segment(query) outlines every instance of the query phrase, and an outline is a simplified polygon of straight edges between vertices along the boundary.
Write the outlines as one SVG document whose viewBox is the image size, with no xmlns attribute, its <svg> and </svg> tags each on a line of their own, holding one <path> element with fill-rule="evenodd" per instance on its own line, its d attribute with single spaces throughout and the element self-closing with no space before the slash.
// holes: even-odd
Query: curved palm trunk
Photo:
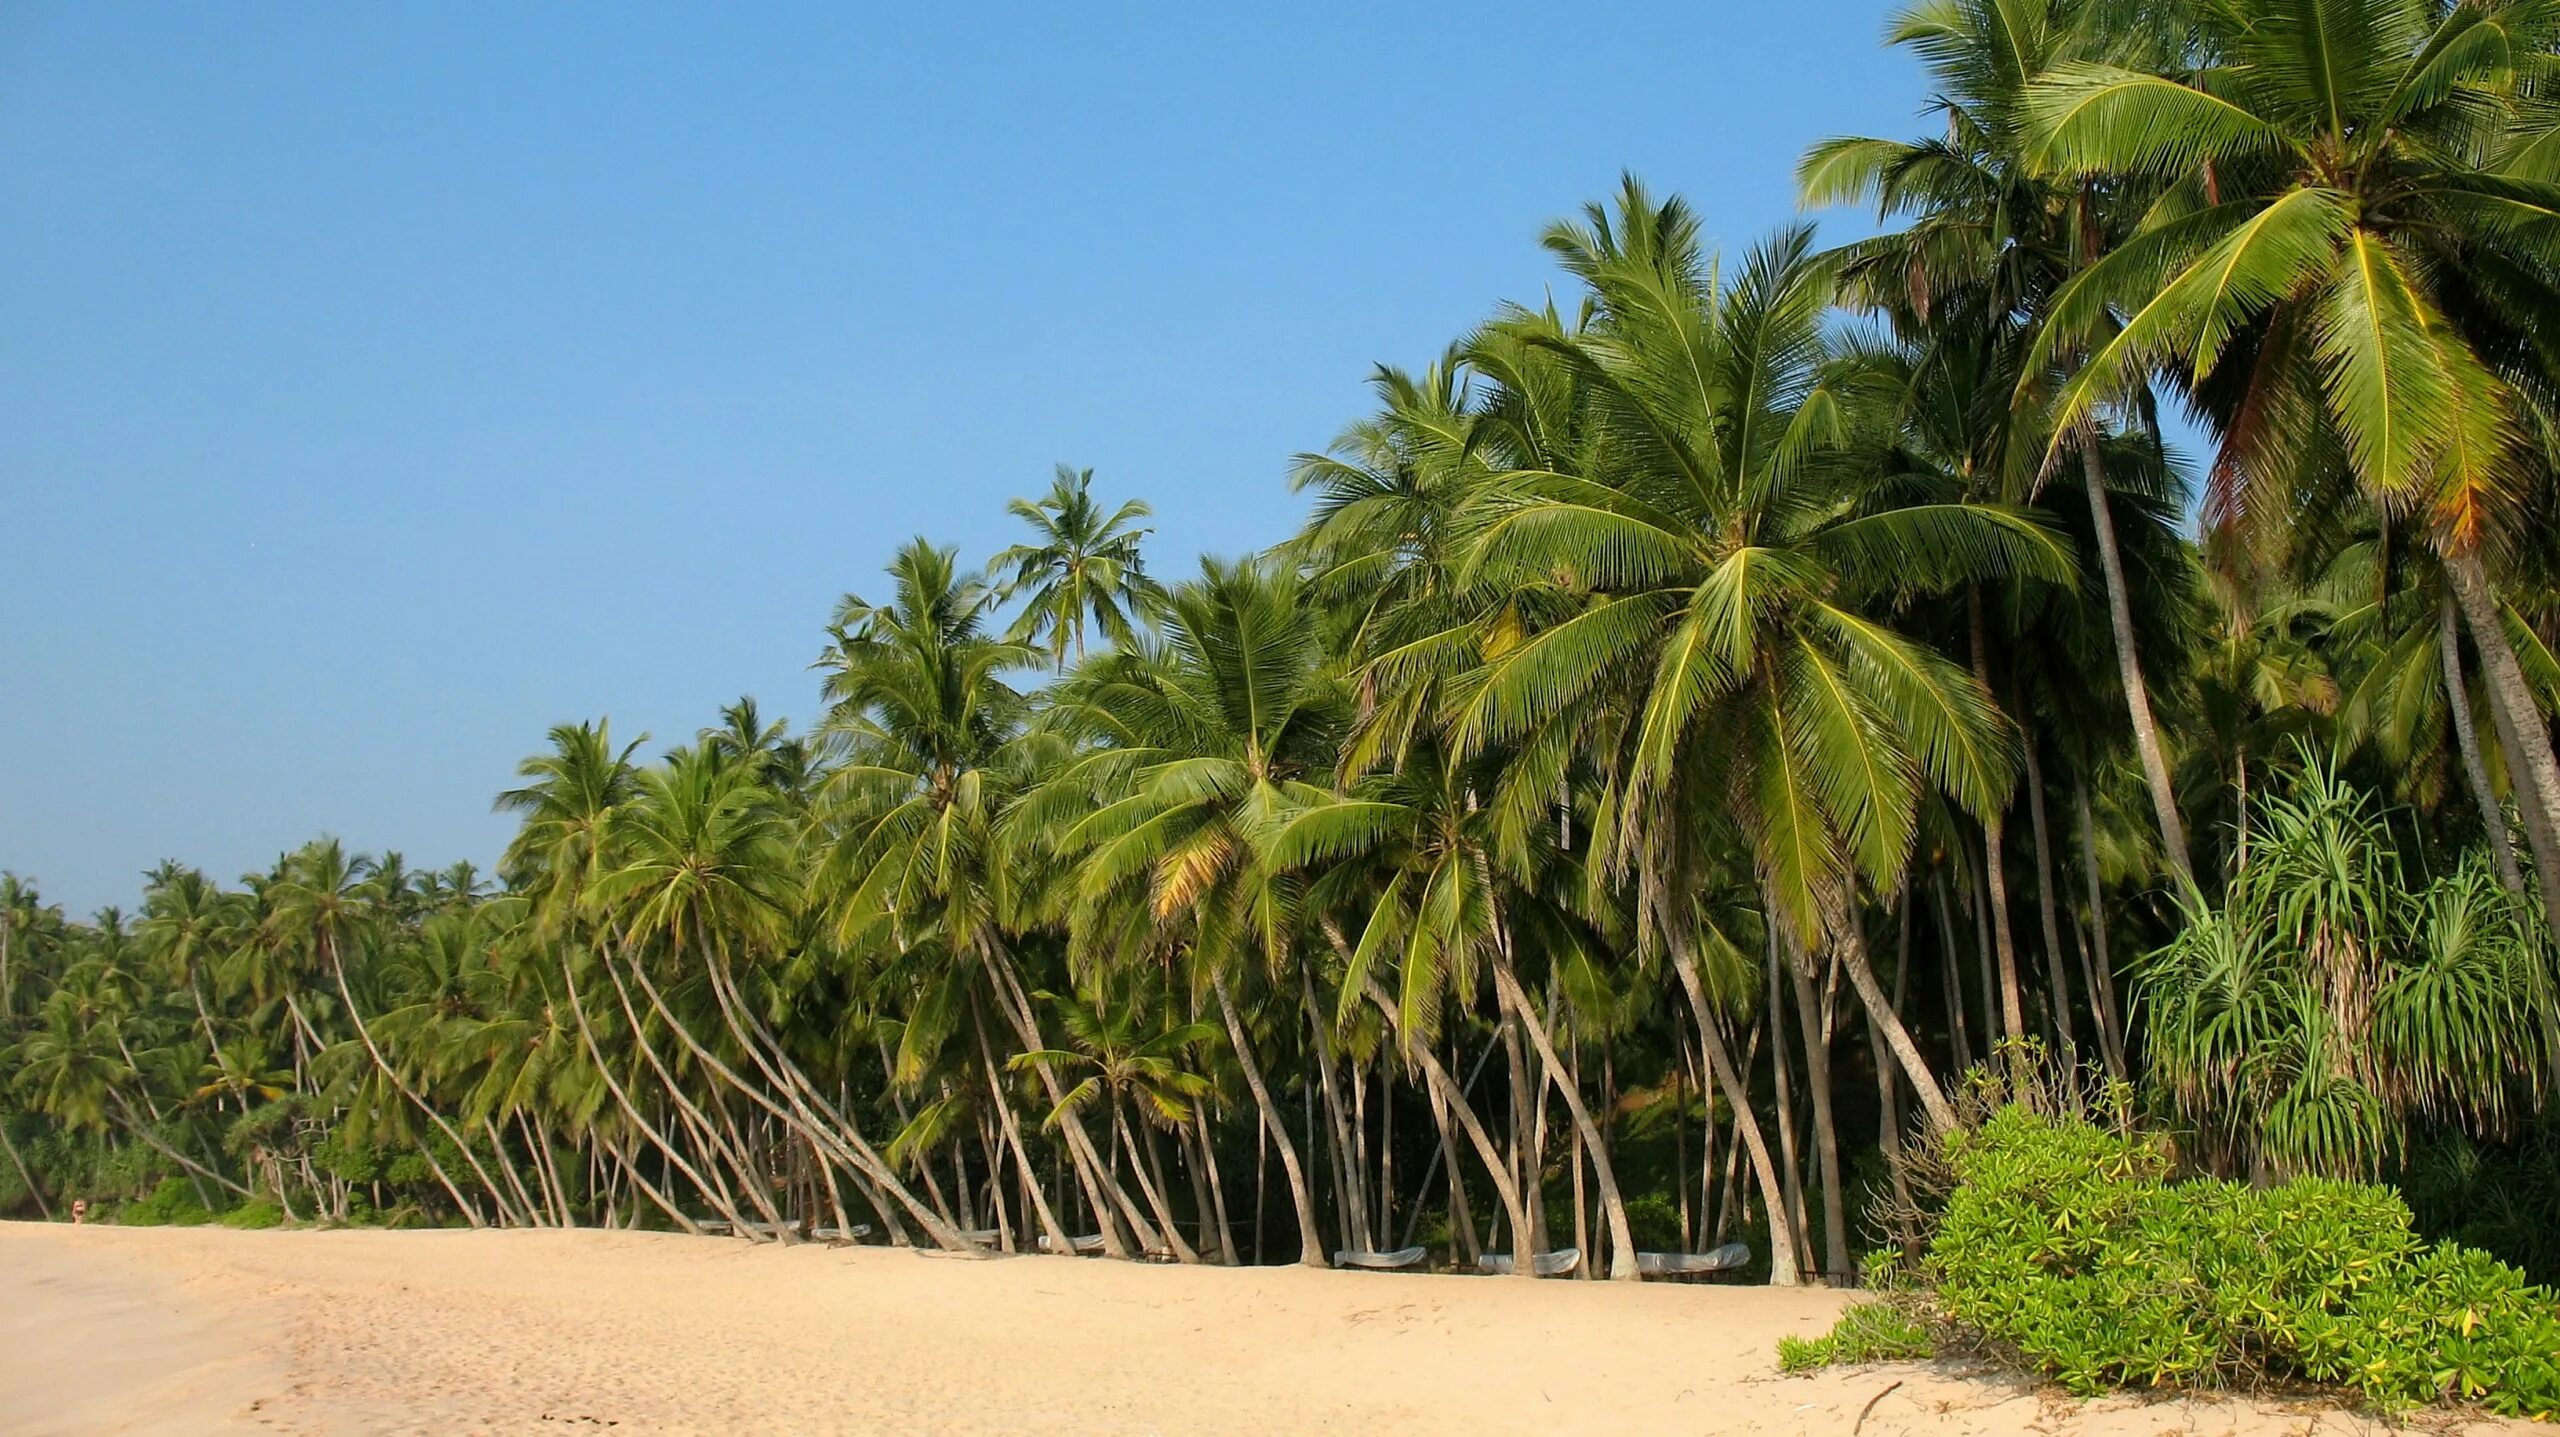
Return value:
<svg viewBox="0 0 2560 1437">
<path fill-rule="evenodd" d="M 1116 1178 L 1114 1167 L 1093 1143 L 1078 1111 L 1065 1105 L 1065 1091 L 1049 1062 L 1035 1058 L 1030 1064 L 1056 1114 L 1055 1126 L 1063 1137 L 1110 1257 L 1126 1260 L 1135 1256 L 1128 1235 L 1134 1233 L 1139 1251 L 1157 1245 L 1151 1225 Z M 996 977 L 997 1002 L 1029 1054 L 1047 1051 L 1027 994 L 1000 954 L 986 954 L 987 970 Z"/>
<path fill-rule="evenodd" d="M 705 1200 L 721 1207 L 723 1216 L 734 1225 L 742 1220 L 739 1214 L 723 1205 L 711 1185 L 676 1148 L 667 1136 L 641 1114 L 596 1041 L 574 978 L 574 959 L 565 956 L 561 966 L 570 1006 L 587 1053 L 623 1115 L 679 1171 L 683 1173 Z M 701 1235 L 701 1226 L 646 1180 L 637 1163 L 624 1156 L 624 1169 L 677 1221 L 688 1235 Z"/>
<path fill-rule="evenodd" d="M 2095 427 L 2087 425 L 2078 436 L 2083 475 L 2106 588 L 2120 679 L 2136 744 L 2168 860 L 2187 889 L 2195 886 L 2183 822 L 2176 805 L 2173 785 L 2140 666 L 2127 584 L 2116 534 Z"/>
<path fill-rule="evenodd" d="M 1309 1022 L 1315 1049 L 1322 1095 L 1330 1131 L 1338 1212 L 1348 1224 L 1344 1245 L 1367 1250 L 1376 1246 L 1361 1173 L 1354 1171 L 1356 1146 L 1337 1087 L 1336 1062 L 1328 1025 L 1305 963 L 1298 964 L 1303 1012 Z"/>
<path fill-rule="evenodd" d="M 1036 1171 L 1022 1137 L 1018 1117 L 1003 1090 L 999 1071 L 974 992 L 972 996 L 972 1025 L 977 1038 L 991 1098 L 1007 1142 L 1021 1173 L 1029 1180 Z M 1044 1235 L 1049 1239 L 1053 1252 L 1072 1252 L 1067 1232 L 1056 1215 L 1043 1186 L 1035 1179 L 1024 1182 Z"/>
<path fill-rule="evenodd" d="M 1691 1004 L 1714 1075 L 1724 1089 L 1757 1182 L 1763 1194 L 1770 1227 L 1770 1285 L 1789 1287 L 1801 1285 L 1795 1258 L 1796 1240 L 1780 1180 L 1763 1132 L 1749 1102 L 1749 1094 L 1715 1021 L 1714 1012 L 1693 958 L 1682 940 L 1671 945 L 1675 969 Z"/>
<path fill-rule="evenodd" d="M 2494 718 L 2509 762 L 2519 775 L 2516 797 L 2533 848 L 2542 902 L 2554 932 L 2560 932 L 2560 772 L 2538 704 L 2507 637 L 2502 606 L 2476 552 L 2446 557 L 2444 563 L 2474 640 Z"/>
<path fill-rule="evenodd" d="M 2089 921 L 2090 964 L 2093 969 L 2093 1002 L 2097 1008 L 2102 1040 L 2109 1056 L 2111 1075 L 2120 1079 L 2130 1071 L 2126 1035 L 2118 1006 L 2094 824 L 2085 780 L 2074 774 L 2074 803 L 2080 838 Z"/>
<path fill-rule="evenodd" d="M 646 1037 L 628 993 L 608 952 L 600 950 L 598 957 L 611 982 L 630 1028 L 631 1045 L 656 1078 L 674 1120 L 664 1140 L 666 1154 L 680 1165 L 705 1197 L 731 1225 L 733 1233 L 750 1237 L 753 1231 L 718 1170 L 719 1152 L 708 1136 L 709 1126 Z M 710 1171 L 681 1156 L 676 1139 L 690 1133 Z"/>
<path fill-rule="evenodd" d="M 2511 895 L 2520 899 L 2526 896 L 2503 809 L 2496 798 L 2479 742 L 2461 666 L 2456 601 L 2449 592 L 2440 602 L 2438 642 L 2449 710 L 2465 777 L 2481 819 L 2500 881 Z"/>
<path fill-rule="evenodd" d="M 1278 1151 L 1296 1214 L 1301 1243 L 1300 1264 L 1312 1267 L 1330 1267 L 1316 1218 L 1313 1197 L 1296 1148 L 1284 1126 L 1252 1050 L 1223 973 L 1212 972 L 1212 985 L 1233 1049 L 1265 1129 Z"/>
<path fill-rule="evenodd" d="M 1497 1196 L 1516 1232 L 1531 1226 L 1527 1207 L 1509 1162 L 1438 1057 L 1429 1047 L 1406 1033 L 1399 1008 L 1372 975 L 1366 985 L 1366 996 L 1382 1015 L 1406 1053 L 1423 1068 L 1426 1080 L 1448 1117 L 1460 1125 L 1487 1170 Z M 1535 1277 L 1533 1265 L 1516 1263 L 1514 1276 Z M 1453 1184 L 1460 1181 L 1453 1155 L 1450 1165 Z M 1489 1045 L 1486 1056 L 1489 1060 L 1493 1049 Z M 1469 1242 L 1473 1245 L 1471 1222 Z"/>
<path fill-rule="evenodd" d="M 709 962 L 708 975 L 723 1017 L 742 1049 L 791 1105 L 791 1113 L 774 1112 L 815 1144 L 831 1149 L 862 1183 L 881 1189 L 915 1218 L 939 1247 L 957 1252 L 975 1249 L 948 1221 L 919 1202 L 846 1116 L 834 1105 L 788 1054 L 778 1037 L 744 1001 L 724 959 Z"/>
<path fill-rule="evenodd" d="M 2005 834 L 2009 797 L 2005 793 L 1989 814 L 1983 815 L 1985 870 L 1991 893 L 1992 927 L 1997 964 L 2004 1036 L 2014 1043 L 2026 1036 L 2020 975 L 2009 917 L 2009 905 L 2005 867 Z M 1979 588 L 1968 591 L 1969 631 L 1974 674 L 1986 694 L 1991 691 L 1988 647 Z"/>
<path fill-rule="evenodd" d="M 1178 1222 L 1162 1192 L 1162 1186 L 1150 1153 L 1140 1147 L 1130 1132 L 1123 1099 L 1115 1094 L 1112 1099 L 1112 1120 L 1118 1142 L 1128 1157 L 1133 1175 L 1161 1230 L 1167 1250 L 1180 1262 L 1187 1265 L 1199 1265 L 1200 1255 L 1180 1232 Z"/>
<path fill-rule="evenodd" d="M 226 1177 L 189 1157 L 151 1132 L 148 1127 L 133 1111 L 121 1094 L 110 1093 L 118 1110 L 117 1118 L 127 1130 L 157 1152 L 175 1162 L 191 1174 L 211 1181 L 245 1199 L 253 1198 L 257 1195 L 251 1189 Z M 283 1190 L 280 1179 L 277 1186 L 280 1198 Z"/>
<path fill-rule="evenodd" d="M 729 1191 L 718 1170 L 722 1166 L 743 1178 L 749 1174 L 742 1155 L 728 1149 L 711 1117 L 687 1094 L 681 1081 L 645 1036 L 644 1027 L 618 969 L 609 956 L 604 964 L 631 1027 L 634 1045 L 657 1076 L 668 1099 L 704 1148 L 715 1181 L 719 1181 L 724 1195 Z M 746 1198 L 766 1223 L 779 1224 L 780 1216 L 754 1182 L 748 1182 Z M 703 1050 L 688 1028 L 660 1006 L 659 1011 L 680 1043 L 699 1057 Z M 631 968 L 656 1003 L 656 994 L 635 962 Z M 744 1226 L 735 1229 L 739 1236 L 756 1240 L 756 1232 Z"/>
<path fill-rule="evenodd" d="M 1797 961 L 1793 943 L 1782 944 L 1778 959 L 1787 972 L 1797 1014 L 1799 1034 L 1804 1048 L 1814 1128 L 1818 1174 L 1824 1208 L 1824 1273 L 1831 1282 L 1846 1285 L 1854 1273 L 1849 1253 L 1840 1150 L 1834 1107 L 1829 1047 L 1822 1029 L 1819 1000 L 1803 964 Z"/>
<path fill-rule="evenodd" d="M 1908 1078 L 1933 1130 L 1943 1134 L 1957 1126 L 1954 1110 L 1900 1016 L 1896 1005 L 1885 993 L 1873 970 L 1863 931 L 1844 894 L 1826 893 L 1823 912 L 1835 951 L 1870 1020 Z"/>
<path fill-rule="evenodd" d="M 1579 1090 L 1578 1075 L 1561 1061 L 1547 1027 L 1528 1002 L 1509 957 L 1507 936 L 1497 933 L 1493 966 L 1496 980 L 1507 992 L 1511 1005 L 1521 1014 L 1523 1028 L 1536 1048 L 1568 1110 L 1582 1143 L 1588 1148 L 1611 1240 L 1611 1281 L 1641 1281 L 1631 1226 L 1607 1148 Z"/>
<path fill-rule="evenodd" d="M 2023 735 L 2026 785 L 2036 861 L 2039 914 L 2047 961 L 2053 1023 L 2061 1049 L 2067 1056 L 2076 1046 L 2073 1004 L 2061 940 L 2046 800 L 2037 736 L 2031 732 Z"/>
<path fill-rule="evenodd" d="M 454 1128 L 390 1065 L 373 1038 L 352 995 L 335 942 L 323 933 L 321 941 L 349 1017 L 374 1065 L 397 1090 L 451 1141 L 487 1189 L 503 1223 L 516 1220 L 507 1203 L 506 1196 Z M 465 1217 L 475 1228 L 483 1225 L 475 1207 L 464 1204 Z M 458 1190 L 452 1194 L 461 1202 Z"/>
<path fill-rule="evenodd" d="M 4 1122 L 0 1122 L 0 1151 L 5 1151 L 12 1162 L 45 1221 L 53 1222 L 53 1214 L 43 1192 L 18 1150 L 8 1136 Z"/>
<path fill-rule="evenodd" d="M 1192 1174 L 1196 1204 L 1206 1213 L 1214 1215 L 1217 1256 L 1220 1265 L 1235 1266 L 1239 1260 L 1210 1129 L 1203 1106 L 1195 1102 L 1192 1113 L 1193 1125 L 1192 1133 L 1198 1155 L 1198 1163 Z"/>
</svg>

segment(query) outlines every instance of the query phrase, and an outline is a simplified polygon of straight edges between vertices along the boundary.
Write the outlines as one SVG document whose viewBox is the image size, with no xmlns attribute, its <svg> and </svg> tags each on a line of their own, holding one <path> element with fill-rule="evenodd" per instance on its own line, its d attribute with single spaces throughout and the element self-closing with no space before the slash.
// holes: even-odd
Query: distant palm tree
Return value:
<svg viewBox="0 0 2560 1437">
<path fill-rule="evenodd" d="M 1085 655 L 1088 621 L 1113 642 L 1125 644 L 1160 605 L 1163 590 L 1145 575 L 1140 547 L 1149 530 L 1132 526 L 1153 512 L 1145 502 L 1132 499 L 1106 515 L 1090 492 L 1093 471 L 1060 464 L 1051 490 L 1039 500 L 1014 499 L 1007 510 L 1033 527 L 1037 542 L 1010 546 L 991 559 L 988 572 L 1002 576 L 995 595 L 1001 603 L 1023 598 L 1026 607 L 1005 636 L 1008 642 L 1038 645 L 1050 655 L 1053 666 L 1063 671 L 1071 654 L 1078 661 Z"/>
</svg>

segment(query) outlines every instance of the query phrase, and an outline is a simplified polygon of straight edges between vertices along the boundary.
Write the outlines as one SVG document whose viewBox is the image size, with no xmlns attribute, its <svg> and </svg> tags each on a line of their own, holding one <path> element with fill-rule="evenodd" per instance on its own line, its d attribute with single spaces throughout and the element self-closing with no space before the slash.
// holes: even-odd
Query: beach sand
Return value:
<svg viewBox="0 0 2560 1437">
<path fill-rule="evenodd" d="M 683 1236 L 596 1232 L 251 1232 L 0 1224 L 0 1434 L 147 1434 L 743 1434 L 1850 1433 L 1999 1434 L 2334 1434 L 2387 1429 L 2336 1409 L 2247 1401 L 2090 1404 L 1945 1367 L 1894 1366 L 1785 1377 L 1773 1365 L 1778 1336 L 1821 1331 L 1846 1298 L 1831 1292 L 1254 1269 L 1178 1269 L 1049 1256 L 972 1260 L 879 1249 L 782 1248 Z"/>
</svg>

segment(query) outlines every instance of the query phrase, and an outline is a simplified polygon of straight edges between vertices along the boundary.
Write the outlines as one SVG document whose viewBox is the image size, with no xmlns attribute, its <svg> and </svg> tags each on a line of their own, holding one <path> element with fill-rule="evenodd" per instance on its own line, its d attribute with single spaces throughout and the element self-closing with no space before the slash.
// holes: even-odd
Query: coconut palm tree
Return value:
<svg viewBox="0 0 2560 1437">
<path fill-rule="evenodd" d="M 1022 600 L 1025 608 L 1005 636 L 1008 642 L 1045 648 L 1054 667 L 1063 673 L 1069 657 L 1084 658 L 1088 622 L 1114 643 L 1126 643 L 1162 602 L 1162 589 L 1145 574 L 1140 546 L 1149 531 L 1136 523 L 1153 512 L 1145 502 L 1132 498 L 1106 514 L 1091 493 L 1092 471 L 1059 464 L 1051 491 L 1037 500 L 1010 500 L 1006 511 L 1033 527 L 1036 542 L 1010 546 L 990 560 L 989 573 L 1005 575 L 995 592 L 998 603 Z"/>
<path fill-rule="evenodd" d="M 2560 312 L 2560 133 L 2542 110 L 2512 103 L 2560 32 L 2560 19 L 2537 6 L 2436 6 L 2409 0 L 2241 0 L 2198 9 L 2193 51 L 2159 67 L 2063 64 L 2028 87 L 2031 160 L 2049 173 L 2166 188 L 2140 232 L 2056 292 L 2042 350 L 2085 349 L 2089 358 L 2057 392 L 2055 429 L 2065 434 L 2155 370 L 2172 370 L 2215 419 L 2222 442 L 2220 507 L 2273 522 L 2314 502 L 2342 474 L 2386 514 L 2414 516 L 2437 550 L 2479 650 L 2491 706 L 2527 780 L 2520 796 L 2550 916 L 2560 924 L 2560 777 L 2539 703 L 2506 630 L 2494 568 L 2523 543 L 2513 462 L 2549 367 L 2509 337 Z"/>
</svg>

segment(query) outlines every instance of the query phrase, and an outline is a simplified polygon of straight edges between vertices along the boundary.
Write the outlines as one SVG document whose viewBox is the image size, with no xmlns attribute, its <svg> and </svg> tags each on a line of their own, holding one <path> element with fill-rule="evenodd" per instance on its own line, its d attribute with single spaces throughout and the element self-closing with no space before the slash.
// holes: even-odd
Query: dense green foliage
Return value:
<svg viewBox="0 0 2560 1437">
<path fill-rule="evenodd" d="M 2476 1258 L 2419 1247 L 2397 1203 L 2334 1180 L 2393 1177 L 2424 1218 L 2552 1275 L 2553 914 L 2560 911 L 2560 591 L 2549 534 L 2560 507 L 2560 12 L 2518 0 L 1922 0 L 1892 23 L 1929 69 L 1930 136 L 1826 140 L 1803 161 L 1808 201 L 1873 203 L 1886 232 L 1826 251 L 1807 225 L 1718 257 L 1696 213 L 1632 180 L 1542 237 L 1562 274 L 1547 303 L 1499 306 L 1423 370 L 1378 369 L 1375 409 L 1293 468 L 1308 518 L 1259 554 L 1151 569 L 1142 503 L 1104 501 L 1082 469 L 1012 507 L 1024 540 L 980 561 L 919 537 L 815 635 L 822 715 L 797 732 L 744 701 L 660 749 L 598 720 L 556 726 L 496 802 L 520 827 L 491 877 L 313 842 L 230 884 L 171 862 L 148 874 L 139 907 L 77 921 L 0 875 L 0 1212 L 44 1216 L 83 1196 L 127 1219 L 654 1226 L 792 1241 L 826 1228 L 951 1248 L 1065 1246 L 1188 1262 L 1306 1261 L 1426 1242 L 1447 1265 L 1579 1247 L 1581 1275 L 1637 1279 L 1643 1254 L 1749 1243 L 1755 1278 L 1852 1282 L 1861 1217 L 1935 1211 L 1928 1157 L 2041 1054 L 2121 1080 L 2202 1180 L 2174 1187 L 2153 1145 L 2116 1138 L 2115 1181 L 2070 1190 L 2131 1252 L 2228 1285 L 2234 1308 L 2081 1250 L 2068 1280 L 2122 1301 L 2068 1313 L 2047 1286 L 1941 1279 L 1951 1313 L 2075 1382 L 2317 1377 L 2394 1400 L 2473 1389 L 2424 1327 L 2455 1298 L 2521 1321 L 2522 1289 Z M 1987 1183 L 1936 1237 L 1974 1273 L 2052 1272 L 2007 1222 L 2045 1210 Z M 2327 1233 L 2398 1274 L 2328 1278 L 2269 1224 Z M 1875 1315 L 1833 1340 L 1833 1356 L 1905 1351 L 1910 1333 Z M 2490 1400 L 2538 1408 L 2544 1378 L 2501 1365 Z M 2208 452 L 2180 453 L 2160 414 L 2184 405 Z"/>
<path fill-rule="evenodd" d="M 2116 1386 L 2181 1387 L 2302 1383 L 2345 1388 L 2385 1408 L 2456 1399 L 2530 1417 L 2560 1412 L 2560 1302 L 2505 1263 L 2457 1243 L 2421 1241 L 2402 1198 L 2384 1185 L 2305 1177 L 2257 1188 L 2219 1178 L 2173 1179 L 2171 1156 L 2160 1138 L 2082 1120 L 2047 1118 L 2015 1105 L 1948 1141 L 1954 1186 L 1919 1265 L 1916 1293 L 1852 1308 L 1829 1337 L 1781 1348 L 1789 1368 L 1920 1355 L 1947 1343 L 2004 1355 L 2085 1395 Z"/>
</svg>

